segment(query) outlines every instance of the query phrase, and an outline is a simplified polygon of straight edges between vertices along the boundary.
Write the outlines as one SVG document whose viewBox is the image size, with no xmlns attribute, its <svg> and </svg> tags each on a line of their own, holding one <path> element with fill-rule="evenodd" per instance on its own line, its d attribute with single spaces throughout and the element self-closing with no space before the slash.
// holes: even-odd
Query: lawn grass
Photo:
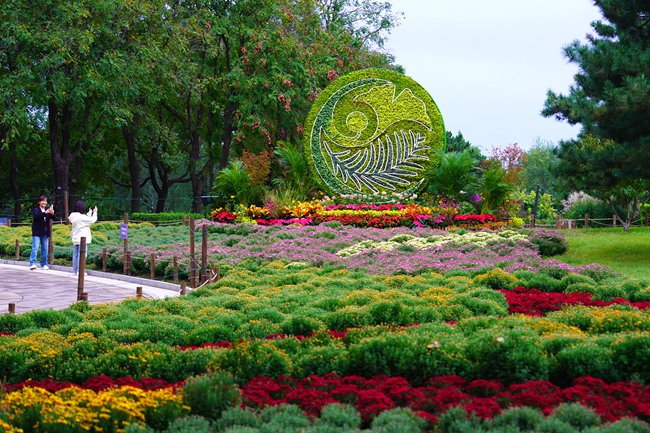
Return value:
<svg viewBox="0 0 650 433">
<path fill-rule="evenodd" d="M 650 227 L 632 227 L 627 234 L 620 228 L 581 229 L 561 230 L 569 244 L 568 252 L 555 258 L 568 264 L 575 265 L 598 263 L 609 267 L 630 277 L 650 280 Z"/>
</svg>

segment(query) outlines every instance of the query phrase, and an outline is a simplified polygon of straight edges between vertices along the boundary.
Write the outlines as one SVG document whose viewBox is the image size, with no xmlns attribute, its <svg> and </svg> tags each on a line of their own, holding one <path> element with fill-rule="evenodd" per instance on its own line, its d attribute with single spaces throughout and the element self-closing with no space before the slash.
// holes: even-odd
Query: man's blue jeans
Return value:
<svg viewBox="0 0 650 433">
<path fill-rule="evenodd" d="M 42 267 L 47 265 L 48 249 L 48 243 L 49 239 L 47 235 L 42 236 L 32 236 L 32 247 L 30 257 L 30 266 L 36 264 L 39 247 L 40 245 L 41 253 L 41 258 L 40 263 Z"/>
</svg>

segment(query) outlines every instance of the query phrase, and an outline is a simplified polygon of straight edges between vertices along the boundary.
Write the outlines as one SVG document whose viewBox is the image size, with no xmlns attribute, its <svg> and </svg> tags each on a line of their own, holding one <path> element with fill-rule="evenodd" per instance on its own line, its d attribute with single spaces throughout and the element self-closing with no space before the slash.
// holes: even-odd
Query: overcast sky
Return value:
<svg viewBox="0 0 650 433">
<path fill-rule="evenodd" d="M 591 0 L 390 0 L 394 9 L 404 13 L 401 24 L 390 33 L 386 45 L 387 50 L 396 57 L 396 62 L 404 67 L 407 74 L 426 89 L 439 107 L 447 130 L 456 135 L 459 130 L 470 143 L 481 148 L 485 155 L 490 155 L 493 147 L 503 147 L 516 142 L 524 149 L 528 149 L 539 139 L 556 144 L 559 140 L 575 138 L 580 129 L 540 115 L 549 89 L 566 94 L 578 67 L 567 62 L 562 49 L 576 39 L 584 40 L 587 33 L 594 33 L 590 23 L 601 18 L 600 11 Z"/>
</svg>

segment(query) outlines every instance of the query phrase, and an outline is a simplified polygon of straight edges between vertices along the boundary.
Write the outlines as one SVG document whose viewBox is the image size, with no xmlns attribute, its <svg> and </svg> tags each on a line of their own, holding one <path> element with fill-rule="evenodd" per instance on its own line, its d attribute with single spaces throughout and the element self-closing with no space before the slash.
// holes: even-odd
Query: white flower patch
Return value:
<svg viewBox="0 0 650 433">
<path fill-rule="evenodd" d="M 454 245 L 461 246 L 487 247 L 489 245 L 502 242 L 506 240 L 518 242 L 528 240 L 527 236 L 515 230 L 504 230 L 496 233 L 484 231 L 472 232 L 461 234 L 434 235 L 426 238 L 405 234 L 396 236 L 387 241 L 364 241 L 341 250 L 336 253 L 339 257 L 347 257 L 356 255 L 369 250 L 375 249 L 386 252 L 398 248 L 402 245 L 407 245 L 421 250 L 441 246 L 450 243 Z"/>
</svg>

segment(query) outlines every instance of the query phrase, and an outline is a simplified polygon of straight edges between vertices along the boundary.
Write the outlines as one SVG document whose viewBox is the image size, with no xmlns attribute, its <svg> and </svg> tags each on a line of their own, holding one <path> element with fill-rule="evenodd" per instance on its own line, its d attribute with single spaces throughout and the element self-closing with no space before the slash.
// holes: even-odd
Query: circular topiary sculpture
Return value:
<svg viewBox="0 0 650 433">
<path fill-rule="evenodd" d="M 378 69 L 365 69 L 348 74 L 336 80 L 323 91 L 316 100 L 307 118 L 305 126 L 306 142 L 304 147 L 306 157 L 312 171 L 325 190 L 333 194 L 377 195 L 382 193 L 409 195 L 417 193 L 425 184 L 424 174 L 430 166 L 437 166 L 438 158 L 436 151 L 445 149 L 445 131 L 442 117 L 436 104 L 427 92 L 411 78 L 393 71 Z"/>
</svg>

